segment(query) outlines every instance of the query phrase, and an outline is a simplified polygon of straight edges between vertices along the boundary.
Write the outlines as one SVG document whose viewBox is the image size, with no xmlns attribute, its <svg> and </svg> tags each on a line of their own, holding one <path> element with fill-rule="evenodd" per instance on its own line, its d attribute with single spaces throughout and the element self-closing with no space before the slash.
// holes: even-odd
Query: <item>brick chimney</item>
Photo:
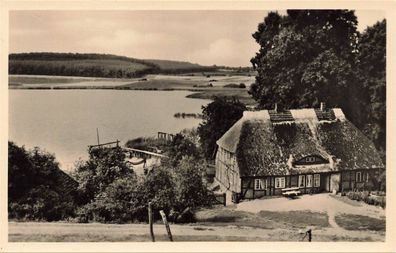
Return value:
<svg viewBox="0 0 396 253">
<path fill-rule="evenodd" d="M 321 102 L 320 105 L 320 110 L 323 111 L 326 109 L 326 105 L 325 102 Z"/>
</svg>

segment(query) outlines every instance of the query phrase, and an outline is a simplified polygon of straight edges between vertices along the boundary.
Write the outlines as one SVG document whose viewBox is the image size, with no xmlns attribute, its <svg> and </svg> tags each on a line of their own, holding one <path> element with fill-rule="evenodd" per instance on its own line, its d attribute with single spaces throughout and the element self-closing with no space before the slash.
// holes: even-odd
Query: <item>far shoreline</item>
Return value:
<svg viewBox="0 0 396 253">
<path fill-rule="evenodd" d="M 216 97 L 236 98 L 247 105 L 252 106 L 257 104 L 248 93 L 249 83 L 247 88 L 223 87 L 238 81 L 243 80 L 247 80 L 251 81 L 254 77 L 246 75 L 233 75 L 225 76 L 222 74 L 208 76 L 200 75 L 188 76 L 190 75 L 151 75 L 141 78 L 123 79 L 125 78 L 111 78 L 66 76 L 22 75 L 9 75 L 9 90 L 120 90 L 143 91 L 188 91 L 193 93 L 187 95 L 186 98 L 197 99 L 205 99 L 212 100 Z M 110 85 L 106 85 L 102 83 L 113 83 Z M 94 85 L 86 85 L 91 83 Z"/>
</svg>

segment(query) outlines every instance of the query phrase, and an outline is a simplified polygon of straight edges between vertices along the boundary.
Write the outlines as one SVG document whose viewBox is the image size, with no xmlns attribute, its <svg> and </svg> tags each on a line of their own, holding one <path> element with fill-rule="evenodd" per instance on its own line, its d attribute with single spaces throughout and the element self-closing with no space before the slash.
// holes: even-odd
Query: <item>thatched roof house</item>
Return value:
<svg viewBox="0 0 396 253">
<path fill-rule="evenodd" d="M 302 192 L 343 190 L 369 186 L 369 174 L 375 170 L 384 167 L 380 157 L 372 142 L 345 117 L 341 109 L 325 109 L 301 109 L 278 112 L 274 110 L 250 111 L 245 111 L 242 118 L 237 122 L 217 141 L 218 149 L 216 156 L 216 178 L 224 190 L 237 194 L 241 198 L 254 198 L 269 195 L 280 194 L 283 188 L 292 187 L 299 187 Z M 348 172 L 343 177 L 341 171 Z"/>
<path fill-rule="evenodd" d="M 53 171 L 54 175 L 54 179 L 55 181 L 54 186 L 56 190 L 64 195 L 70 194 L 75 192 L 78 187 L 78 182 L 70 176 L 60 169 L 57 169 Z"/>
</svg>

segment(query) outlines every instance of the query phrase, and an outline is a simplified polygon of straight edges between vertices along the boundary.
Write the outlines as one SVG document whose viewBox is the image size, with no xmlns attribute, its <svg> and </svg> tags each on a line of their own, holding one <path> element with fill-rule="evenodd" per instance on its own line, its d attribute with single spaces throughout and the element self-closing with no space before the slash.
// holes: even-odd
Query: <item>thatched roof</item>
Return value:
<svg viewBox="0 0 396 253">
<path fill-rule="evenodd" d="M 290 174 L 332 171 L 350 169 L 362 169 L 383 167 L 381 159 L 372 142 L 347 120 L 340 109 L 332 109 L 324 111 L 312 109 L 301 109 L 299 110 L 291 110 L 280 113 L 265 110 L 253 112 L 246 111 L 241 119 L 232 126 L 217 142 L 220 147 L 236 154 L 241 176 L 281 175 Z M 318 156 L 324 159 L 326 163 L 318 165 L 296 166 L 294 162 L 308 156 Z"/>
<path fill-rule="evenodd" d="M 57 190 L 59 192 L 65 195 L 66 195 L 76 190 L 78 186 L 78 182 L 75 180 L 70 176 L 61 170 L 59 169 L 55 170 L 54 171 L 55 176 L 56 184 L 55 182 L 55 187 Z"/>
</svg>

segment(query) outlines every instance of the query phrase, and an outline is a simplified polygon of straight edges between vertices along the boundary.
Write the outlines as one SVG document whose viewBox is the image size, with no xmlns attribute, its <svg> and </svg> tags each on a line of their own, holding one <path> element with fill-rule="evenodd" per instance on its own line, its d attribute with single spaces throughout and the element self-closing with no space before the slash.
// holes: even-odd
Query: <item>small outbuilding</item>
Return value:
<svg viewBox="0 0 396 253">
<path fill-rule="evenodd" d="M 220 186 L 221 191 L 226 193 L 227 203 L 235 202 L 245 199 L 252 199 L 276 195 L 281 195 L 285 188 L 297 189 L 301 193 L 335 192 L 359 189 L 372 189 L 375 185 L 375 180 L 384 168 L 381 158 L 373 143 L 345 117 L 340 108 L 326 109 L 322 103 L 321 108 L 286 110 L 281 111 L 275 110 L 245 111 L 242 118 L 233 125 L 217 142 L 218 148 L 216 153 L 215 164 L 216 173 L 215 180 Z"/>
</svg>

